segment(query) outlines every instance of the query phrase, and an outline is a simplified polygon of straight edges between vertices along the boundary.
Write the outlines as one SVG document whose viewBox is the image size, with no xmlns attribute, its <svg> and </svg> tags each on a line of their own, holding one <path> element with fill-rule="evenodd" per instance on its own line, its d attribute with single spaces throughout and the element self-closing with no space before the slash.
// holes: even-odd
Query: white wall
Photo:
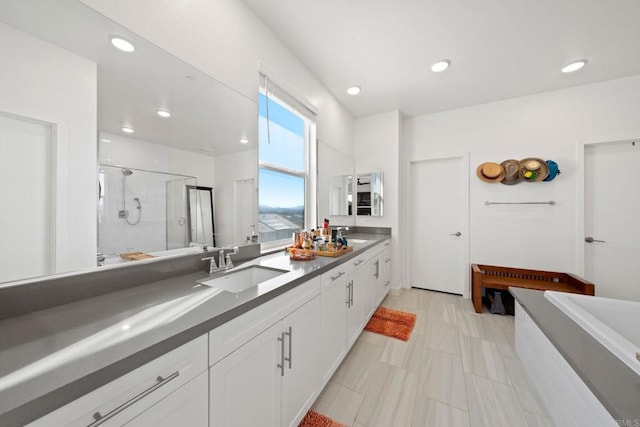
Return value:
<svg viewBox="0 0 640 427">
<path fill-rule="evenodd" d="M 470 262 L 569 272 L 582 274 L 582 260 L 578 259 L 578 245 L 582 245 L 583 230 L 577 230 L 576 220 L 583 207 L 577 203 L 577 191 L 584 178 L 576 174 L 581 160 L 577 154 L 577 146 L 586 142 L 611 141 L 638 137 L 640 133 L 640 76 L 517 98 L 463 109 L 411 118 L 403 120 L 403 141 L 407 154 L 405 163 L 443 154 L 470 152 Z M 556 160 L 559 164 L 562 174 L 553 181 L 546 183 L 523 183 L 513 186 L 486 184 L 475 177 L 475 167 L 485 161 L 500 161 L 510 158 L 519 159 L 530 156 Z M 556 200 L 556 206 L 484 206 L 485 200 L 498 201 L 539 201 Z M 632 183 L 621 183 L 616 190 L 622 193 L 635 190 Z M 406 180 L 399 190 L 407 189 Z M 408 205 L 403 197 L 405 211 Z"/>
<path fill-rule="evenodd" d="M 2 60 L 0 71 L 0 111 L 49 123 L 54 125 L 55 149 L 55 217 L 53 222 L 55 227 L 55 272 L 62 272 L 96 266 L 96 173 L 97 77 L 96 64 L 0 23 L 0 53 Z M 28 239 L 21 229 L 17 236 L 3 236 L 4 244 L 19 239 Z"/>
<path fill-rule="evenodd" d="M 354 146 L 356 173 L 383 172 L 383 188 L 384 207 L 383 216 L 379 217 L 367 216 L 355 216 L 355 223 L 358 226 L 392 227 L 392 256 L 394 260 L 400 260 L 400 249 L 398 237 L 399 223 L 399 166 L 401 126 L 401 117 L 399 111 L 393 111 L 356 120 Z M 401 270 L 399 262 L 393 262 L 392 267 L 392 287 L 399 287 L 401 283 Z"/>
<path fill-rule="evenodd" d="M 80 0 L 88 5 L 185 61 L 258 103 L 258 64 L 262 63 L 275 74 L 276 79 L 285 83 L 318 108 L 317 133 L 319 141 L 330 145 L 345 153 L 353 153 L 354 120 L 314 76 L 256 16 L 241 0 L 226 0 L 177 2 L 173 0 L 141 0 L 134 2 L 126 0 Z"/>
</svg>

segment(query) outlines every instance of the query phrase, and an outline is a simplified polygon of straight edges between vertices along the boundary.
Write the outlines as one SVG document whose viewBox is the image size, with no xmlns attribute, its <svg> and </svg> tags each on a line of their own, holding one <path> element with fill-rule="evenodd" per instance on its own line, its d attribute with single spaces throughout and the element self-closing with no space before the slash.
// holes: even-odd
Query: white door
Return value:
<svg viewBox="0 0 640 427">
<path fill-rule="evenodd" d="M 606 297 L 640 301 L 640 189 L 638 185 L 638 169 L 640 165 L 640 140 L 634 144 L 627 142 L 585 146 L 585 277 L 595 284 L 596 295 Z"/>
<path fill-rule="evenodd" d="M 247 237 L 250 237 L 252 231 L 258 232 L 256 225 L 257 206 L 256 205 L 256 192 L 255 183 L 253 178 L 234 180 L 234 201 L 235 223 L 235 243 L 245 242 Z"/>
<path fill-rule="evenodd" d="M 28 120 L 11 117 L 0 114 L 0 159 L 4 159 L 0 168 L 0 196 L 3 207 L 0 211 L 0 231 L 4 244 L 0 244 L 0 258 L 3 266 L 0 270 L 0 282 L 45 275 L 52 273 L 52 207 L 51 180 L 52 130 L 50 126 Z"/>
<path fill-rule="evenodd" d="M 412 162 L 410 169 L 410 274 L 410 283 L 412 287 L 435 290 L 468 296 L 468 257 L 468 157 L 459 156 Z"/>
</svg>

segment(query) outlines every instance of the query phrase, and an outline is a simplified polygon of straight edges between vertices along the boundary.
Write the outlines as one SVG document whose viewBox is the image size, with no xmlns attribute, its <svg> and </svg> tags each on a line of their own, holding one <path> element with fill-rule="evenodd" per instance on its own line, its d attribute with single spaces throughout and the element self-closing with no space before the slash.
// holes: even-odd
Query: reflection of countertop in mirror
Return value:
<svg viewBox="0 0 640 427">
<path fill-rule="evenodd" d="M 336 258 L 320 257 L 310 261 L 292 261 L 281 251 L 239 264 L 235 268 L 257 265 L 289 271 L 260 285 L 238 293 L 230 293 L 198 284 L 198 281 L 209 277 L 205 271 L 199 271 L 94 297 L 0 321 L 0 425 L 21 425 L 27 419 L 42 415 L 195 338 L 330 269 L 389 238 L 383 234 L 354 234 L 349 236 L 366 242 L 353 244 L 355 251 Z"/>
</svg>

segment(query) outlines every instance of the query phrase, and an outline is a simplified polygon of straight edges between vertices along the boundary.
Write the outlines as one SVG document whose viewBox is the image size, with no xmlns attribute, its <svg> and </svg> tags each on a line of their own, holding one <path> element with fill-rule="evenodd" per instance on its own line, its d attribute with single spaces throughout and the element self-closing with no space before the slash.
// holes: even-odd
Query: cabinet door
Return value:
<svg viewBox="0 0 640 427">
<path fill-rule="evenodd" d="M 381 288 L 380 283 L 382 279 L 381 276 L 381 258 L 380 254 L 377 254 L 368 261 L 365 267 L 366 273 L 364 276 L 362 286 L 362 291 L 364 295 L 364 321 L 367 322 L 370 318 L 377 307 Z"/>
<path fill-rule="evenodd" d="M 282 425 L 293 427 L 297 426 L 319 394 L 320 356 L 320 297 L 316 297 L 286 317 L 282 322 L 286 340 L 285 353 L 285 372 L 282 378 Z"/>
<path fill-rule="evenodd" d="M 382 267 L 382 271 L 380 284 L 382 291 L 382 293 L 378 306 L 384 298 L 388 293 L 390 289 L 391 281 L 391 250 L 392 249 L 388 248 L 383 251 L 381 259 Z"/>
<path fill-rule="evenodd" d="M 281 394 L 282 370 L 277 366 L 281 364 L 282 352 L 282 324 L 278 322 L 214 365 L 210 369 L 210 423 L 211 427 L 281 426 Z"/>
<path fill-rule="evenodd" d="M 150 426 L 159 427 L 172 427 L 182 425 L 193 427 L 208 427 L 208 373 L 205 371 L 195 378 L 129 422 L 124 425 L 128 427 L 146 427 Z"/>
<path fill-rule="evenodd" d="M 347 349 L 347 314 L 349 302 L 349 296 L 351 275 L 343 275 L 333 282 L 330 287 L 323 291 L 321 298 L 321 318 L 320 341 L 320 349 L 321 361 L 320 365 L 321 373 L 321 387 L 327 384 L 329 380 L 339 365 L 346 355 Z"/>
<path fill-rule="evenodd" d="M 363 286 L 364 276 L 367 275 L 365 269 L 362 268 L 355 271 L 351 277 L 350 281 L 351 293 L 351 303 L 347 313 L 348 323 L 348 348 L 350 348 L 358 337 L 363 327 L 364 315 L 364 301 Z"/>
</svg>

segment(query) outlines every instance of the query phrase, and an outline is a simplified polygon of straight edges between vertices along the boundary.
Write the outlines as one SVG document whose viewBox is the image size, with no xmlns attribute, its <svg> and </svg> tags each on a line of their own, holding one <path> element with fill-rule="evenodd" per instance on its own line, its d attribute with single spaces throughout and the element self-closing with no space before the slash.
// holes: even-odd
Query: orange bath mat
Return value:
<svg viewBox="0 0 640 427">
<path fill-rule="evenodd" d="M 347 427 L 342 424 L 335 421 L 330 418 L 316 412 L 312 410 L 309 410 L 301 422 L 298 427 Z"/>
<path fill-rule="evenodd" d="M 384 307 L 379 307 L 373 315 L 365 327 L 365 330 L 372 332 L 407 341 L 409 339 L 416 322 L 416 314 L 395 310 Z"/>
</svg>

